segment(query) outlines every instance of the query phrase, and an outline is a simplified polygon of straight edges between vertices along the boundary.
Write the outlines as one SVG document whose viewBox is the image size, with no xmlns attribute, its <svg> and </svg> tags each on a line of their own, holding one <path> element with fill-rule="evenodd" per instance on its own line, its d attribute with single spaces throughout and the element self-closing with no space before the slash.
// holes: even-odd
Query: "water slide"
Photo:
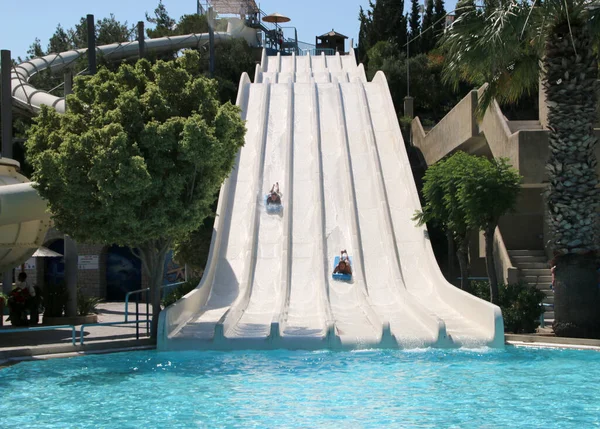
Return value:
<svg viewBox="0 0 600 429">
<path fill-rule="evenodd" d="M 503 347 L 503 323 L 499 308 L 459 290 L 445 280 L 438 267 L 425 228 L 416 226 L 411 219 L 420 203 L 385 76 L 380 72 L 368 83 L 362 65 L 357 65 L 353 52 L 345 56 L 263 56 L 252 83 L 246 74 L 242 75 L 237 101 L 247 126 L 245 145 L 239 152 L 233 172 L 222 187 L 206 271 L 198 287 L 160 314 L 158 349 L 211 349 L 260 348 L 344 349 L 382 347 Z M 353 276 L 349 283 L 332 279 L 334 259 L 345 248 L 352 260 Z M 280 183 L 283 211 L 270 214 L 265 207 L 265 195 L 276 181 Z"/>
</svg>

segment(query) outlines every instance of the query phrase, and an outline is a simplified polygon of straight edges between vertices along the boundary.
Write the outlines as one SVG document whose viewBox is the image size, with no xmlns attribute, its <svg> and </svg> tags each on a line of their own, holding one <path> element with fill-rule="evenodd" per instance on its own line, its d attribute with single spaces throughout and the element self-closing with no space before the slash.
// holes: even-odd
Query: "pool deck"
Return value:
<svg viewBox="0 0 600 429">
<path fill-rule="evenodd" d="M 76 345 L 72 345 L 72 329 L 61 329 L 38 331 L 9 333 L 14 329 L 10 323 L 6 321 L 9 316 L 3 315 L 4 326 L 0 328 L 0 365 L 8 364 L 22 360 L 37 359 L 48 357 L 69 356 L 88 353 L 104 353 L 116 351 L 149 348 L 155 348 L 155 343 L 146 336 L 146 324 L 140 324 L 139 339 L 136 339 L 136 331 L 135 324 L 104 326 L 86 326 L 84 332 L 84 344 L 80 346 L 80 339 L 81 325 L 76 325 Z M 119 322 L 125 320 L 125 306 L 123 302 L 111 302 L 98 304 L 98 322 Z M 129 320 L 135 320 L 135 303 L 129 303 Z M 140 319 L 145 319 L 145 306 L 140 305 Z"/>
<path fill-rule="evenodd" d="M 14 329 L 6 320 L 9 316 L 4 316 L 4 326 L 0 328 L 0 367 L 24 360 L 43 359 L 54 357 L 66 357 L 92 353 L 104 353 L 155 348 L 155 342 L 146 336 L 145 324 L 140 324 L 140 338 L 136 340 L 136 332 L 135 325 L 90 326 L 85 328 L 84 335 L 84 345 L 80 345 L 80 331 L 81 325 L 76 326 L 76 345 L 72 345 L 72 329 L 57 329 L 53 330 L 9 333 Z M 521 347 L 567 348 L 600 350 L 600 340 L 571 338 L 561 338 L 554 336 L 550 328 L 545 328 L 534 334 L 521 335 L 509 334 L 505 335 L 506 344 Z M 124 303 L 120 302 L 103 303 L 98 306 L 98 322 L 115 322 L 124 321 L 125 316 Z M 129 304 L 130 321 L 135 317 L 135 304 Z M 145 318 L 145 308 L 140 305 L 140 311 L 144 313 L 140 318 Z"/>
</svg>

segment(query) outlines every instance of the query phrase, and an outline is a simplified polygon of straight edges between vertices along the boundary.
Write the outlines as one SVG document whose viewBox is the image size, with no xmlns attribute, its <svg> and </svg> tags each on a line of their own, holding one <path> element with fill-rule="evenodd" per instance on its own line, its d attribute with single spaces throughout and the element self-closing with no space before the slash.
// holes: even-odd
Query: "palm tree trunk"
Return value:
<svg viewBox="0 0 600 429">
<path fill-rule="evenodd" d="M 485 240 L 486 269 L 490 285 L 490 301 L 494 304 L 498 304 L 499 298 L 499 292 L 497 275 L 495 265 L 493 250 L 493 245 L 494 233 L 496 226 L 494 225 L 488 225 L 484 232 Z"/>
<path fill-rule="evenodd" d="M 546 72 L 543 84 L 548 102 L 548 126 L 551 131 L 549 138 L 549 157 L 546 167 L 549 178 L 547 197 L 548 220 L 552 238 L 551 244 L 556 255 L 565 255 L 558 258 L 556 276 L 554 331 L 557 335 L 600 337 L 600 299 L 593 264 L 589 262 L 598 250 L 599 237 L 596 228 L 600 203 L 595 153 L 596 139 L 593 132 L 596 110 L 596 94 L 594 89 L 598 71 L 596 57 L 593 53 L 590 34 L 583 19 L 570 15 L 570 24 L 565 16 L 556 21 L 546 41 L 544 68 Z"/>
</svg>

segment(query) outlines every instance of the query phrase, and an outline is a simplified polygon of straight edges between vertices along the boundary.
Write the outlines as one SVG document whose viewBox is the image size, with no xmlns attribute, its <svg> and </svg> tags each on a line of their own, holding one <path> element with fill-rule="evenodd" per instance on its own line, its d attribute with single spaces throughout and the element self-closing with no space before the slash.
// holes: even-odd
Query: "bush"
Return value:
<svg viewBox="0 0 600 429">
<path fill-rule="evenodd" d="M 46 317 L 62 317 L 69 298 L 68 290 L 64 283 L 57 284 L 52 284 L 46 285 L 44 300 L 44 308 L 45 306 L 44 315 Z"/>
<path fill-rule="evenodd" d="M 544 310 L 541 304 L 545 296 L 544 292 L 534 287 L 529 286 L 522 283 L 516 283 L 507 285 L 499 284 L 499 305 L 502 311 L 504 321 L 505 331 L 515 333 L 533 333 L 539 325 L 540 317 Z M 490 301 L 490 289 L 489 282 L 483 281 L 475 281 L 471 283 L 471 293 L 479 298 Z"/>
<path fill-rule="evenodd" d="M 167 308 L 166 307 L 174 303 L 195 288 L 199 284 L 200 280 L 199 278 L 193 278 L 177 286 L 173 289 L 163 298 L 162 303 L 163 307 Z"/>
<path fill-rule="evenodd" d="M 79 316 L 86 316 L 92 314 L 97 314 L 97 305 L 102 302 L 102 299 L 92 296 L 85 296 L 82 292 L 78 286 L 77 293 L 77 310 Z"/>
<path fill-rule="evenodd" d="M 8 302 L 8 297 L 6 295 L 1 292 L 0 293 L 0 304 L 7 306 Z"/>
</svg>

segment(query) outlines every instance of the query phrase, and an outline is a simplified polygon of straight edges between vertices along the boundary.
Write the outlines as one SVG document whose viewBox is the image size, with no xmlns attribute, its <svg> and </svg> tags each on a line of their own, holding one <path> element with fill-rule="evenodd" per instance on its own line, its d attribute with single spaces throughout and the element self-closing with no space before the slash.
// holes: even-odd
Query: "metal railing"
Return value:
<svg viewBox="0 0 600 429">
<path fill-rule="evenodd" d="M 322 54 L 320 53 L 324 53 L 326 55 L 335 55 L 335 50 L 330 48 L 310 48 L 306 49 L 300 49 L 299 51 L 299 55 L 302 56 L 306 56 L 310 54 L 312 56 L 317 56 Z"/>
<path fill-rule="evenodd" d="M 0 334 L 5 333 L 14 333 L 25 332 L 40 331 L 44 331 L 60 329 L 72 329 L 72 344 L 76 346 L 76 329 L 74 325 L 57 325 L 55 326 L 41 326 L 22 328 L 16 328 L 4 329 L 0 330 Z"/>
<path fill-rule="evenodd" d="M 149 325 L 150 321 L 147 317 L 147 319 L 128 321 L 104 322 L 98 323 L 82 324 L 80 330 L 80 345 L 84 345 L 84 338 L 85 340 L 84 333 L 85 327 L 106 326 L 111 326 L 129 324 L 136 324 L 136 340 L 139 340 L 139 323 L 146 323 L 146 335 L 149 336 Z M 75 338 L 73 343 L 75 346 Z"/>
<path fill-rule="evenodd" d="M 125 322 L 128 322 L 129 308 L 129 298 L 131 295 L 140 294 L 146 291 L 146 301 L 145 299 L 146 307 L 146 313 L 147 319 L 149 314 L 149 306 L 150 302 L 148 294 L 151 288 L 144 288 L 137 290 L 131 291 L 126 294 L 125 303 Z M 175 282 L 177 283 L 172 283 L 161 286 L 161 291 L 164 291 L 165 289 L 180 285 L 186 282 Z M 139 297 L 136 297 L 136 314 L 139 313 Z M 164 298 L 164 294 L 160 297 Z"/>
</svg>

